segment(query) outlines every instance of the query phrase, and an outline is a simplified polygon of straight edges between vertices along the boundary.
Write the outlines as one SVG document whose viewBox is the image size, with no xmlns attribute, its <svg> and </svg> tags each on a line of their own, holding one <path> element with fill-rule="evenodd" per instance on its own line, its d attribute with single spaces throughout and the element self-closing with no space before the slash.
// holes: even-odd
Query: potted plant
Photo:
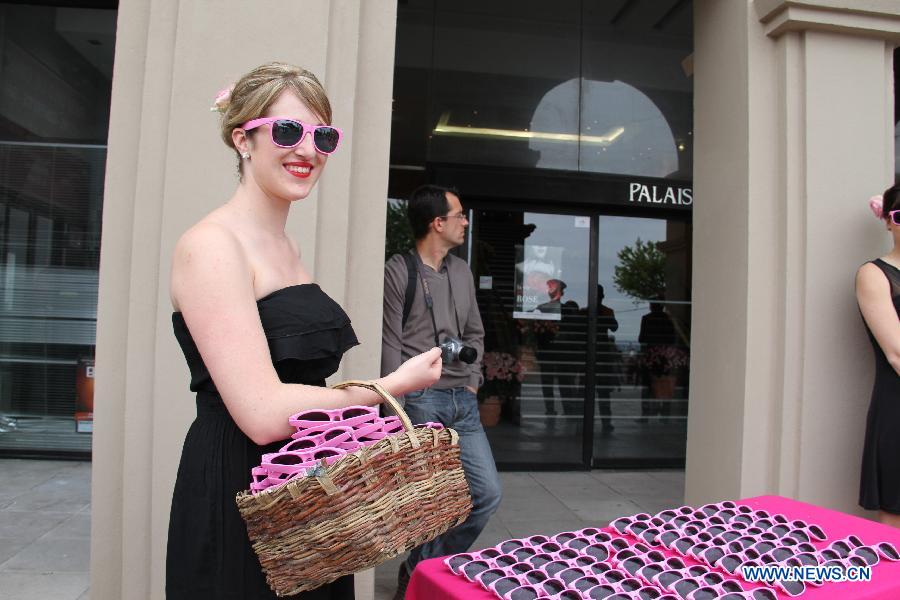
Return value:
<svg viewBox="0 0 900 600">
<path fill-rule="evenodd" d="M 509 399 L 517 395 L 526 371 L 521 362 L 514 356 L 506 352 L 486 352 L 483 357 L 482 366 L 484 377 L 484 383 L 480 391 L 483 400 L 479 403 L 479 410 L 482 424 L 487 427 L 496 425 L 499 420 L 502 405 Z"/>
<path fill-rule="evenodd" d="M 689 358 L 688 354 L 681 346 L 669 345 L 653 345 L 648 348 L 643 357 L 644 366 L 651 377 L 651 388 L 654 398 L 661 399 L 671 399 L 674 394 L 677 370 L 687 366 Z"/>
</svg>

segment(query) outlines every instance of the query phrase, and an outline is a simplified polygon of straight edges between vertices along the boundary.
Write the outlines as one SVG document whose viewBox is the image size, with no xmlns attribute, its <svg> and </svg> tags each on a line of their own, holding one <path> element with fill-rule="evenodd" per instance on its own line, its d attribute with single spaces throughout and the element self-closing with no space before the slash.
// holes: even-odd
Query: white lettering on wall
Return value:
<svg viewBox="0 0 900 600">
<path fill-rule="evenodd" d="M 688 206 L 693 204 L 692 188 L 685 188 L 665 186 L 648 185 L 632 182 L 629 186 L 629 202 L 644 203 L 662 205 L 675 205 Z"/>
</svg>

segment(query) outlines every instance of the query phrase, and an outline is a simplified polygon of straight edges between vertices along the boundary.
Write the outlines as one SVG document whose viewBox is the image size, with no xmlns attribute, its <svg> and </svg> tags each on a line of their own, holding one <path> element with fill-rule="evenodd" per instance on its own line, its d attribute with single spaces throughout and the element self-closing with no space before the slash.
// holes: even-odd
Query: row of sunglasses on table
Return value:
<svg viewBox="0 0 900 600">
<path fill-rule="evenodd" d="M 351 406 L 340 409 L 325 410 L 319 409 L 304 411 L 291 416 L 288 423 L 297 429 L 289 442 L 273 453 L 263 454 L 260 466 L 251 468 L 250 491 L 255 494 L 272 487 L 283 484 L 296 477 L 302 477 L 323 463 L 328 466 L 345 455 L 374 444 L 388 436 L 399 433 L 404 429 L 399 417 L 394 416 L 380 417 L 377 408 L 365 406 Z M 440 430 L 444 427 L 439 423 L 430 422 L 416 426 Z"/>
<path fill-rule="evenodd" d="M 611 523 L 613 532 L 589 528 L 548 537 L 540 535 L 505 541 L 494 547 L 475 552 L 453 555 L 444 560 L 449 570 L 505 600 L 530 600 L 541 598 L 572 600 L 583 598 L 615 600 L 777 600 L 777 590 L 796 597 L 807 589 L 804 581 L 772 581 L 751 585 L 740 576 L 743 566 L 826 566 L 830 567 L 873 566 L 882 558 L 892 561 L 900 560 L 897 549 L 887 541 L 869 547 L 853 535 L 820 549 L 811 542 L 826 542 L 826 534 L 820 526 L 726 501 L 696 509 L 688 506 L 662 511 L 654 516 L 643 513 L 617 519 Z"/>
</svg>

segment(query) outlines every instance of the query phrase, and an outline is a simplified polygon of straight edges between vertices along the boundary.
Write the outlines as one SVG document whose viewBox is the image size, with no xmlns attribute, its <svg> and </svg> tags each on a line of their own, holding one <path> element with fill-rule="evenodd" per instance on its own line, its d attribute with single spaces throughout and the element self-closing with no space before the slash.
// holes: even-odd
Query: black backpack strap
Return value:
<svg viewBox="0 0 900 600">
<path fill-rule="evenodd" d="M 411 310 L 415 294 L 417 281 L 417 267 L 412 252 L 404 253 L 403 257 L 407 267 L 408 275 L 408 281 L 405 294 L 402 318 L 402 323 L 401 327 L 405 327 L 407 321 Z"/>
</svg>

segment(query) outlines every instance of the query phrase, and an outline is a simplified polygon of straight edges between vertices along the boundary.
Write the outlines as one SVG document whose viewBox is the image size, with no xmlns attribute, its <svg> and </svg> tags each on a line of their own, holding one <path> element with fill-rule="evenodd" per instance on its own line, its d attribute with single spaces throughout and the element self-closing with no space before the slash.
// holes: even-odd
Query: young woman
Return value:
<svg viewBox="0 0 900 600">
<path fill-rule="evenodd" d="M 290 205 L 307 197 L 317 182 L 330 154 L 338 149 L 341 132 L 331 125 L 331 108 L 322 86 L 313 74 L 291 65 L 272 63 L 253 69 L 217 99 L 223 141 L 237 152 L 240 181 L 232 197 L 182 235 L 174 251 L 171 281 L 174 331 L 191 370 L 191 390 L 197 393 L 197 417 L 187 434 L 174 490 L 169 527 L 166 586 L 168 599 L 245 599 L 276 598 L 267 585 L 235 503 L 235 493 L 248 488 L 251 468 L 260 464 L 261 454 L 276 451 L 292 433 L 287 418 L 300 410 L 378 404 L 380 397 L 363 389 L 334 390 L 323 387 L 325 378 L 336 371 L 343 353 L 358 343 L 346 313 L 315 284 L 301 261 L 296 243 L 284 234 Z M 410 359 L 379 382 L 394 396 L 429 387 L 441 374 L 440 350 L 434 349 Z M 301 596 L 305 598 L 353 598 L 352 577 L 347 577 Z"/>
<path fill-rule="evenodd" d="M 864 508 L 879 511 L 879 518 L 884 523 L 900 528 L 900 437 L 897 433 L 900 428 L 900 186 L 895 185 L 870 202 L 873 211 L 885 224 L 893 239 L 893 250 L 886 255 L 865 264 L 858 271 L 856 279 L 856 292 L 859 306 L 875 352 L 876 376 L 868 415 L 862 467 L 859 504 Z"/>
</svg>

